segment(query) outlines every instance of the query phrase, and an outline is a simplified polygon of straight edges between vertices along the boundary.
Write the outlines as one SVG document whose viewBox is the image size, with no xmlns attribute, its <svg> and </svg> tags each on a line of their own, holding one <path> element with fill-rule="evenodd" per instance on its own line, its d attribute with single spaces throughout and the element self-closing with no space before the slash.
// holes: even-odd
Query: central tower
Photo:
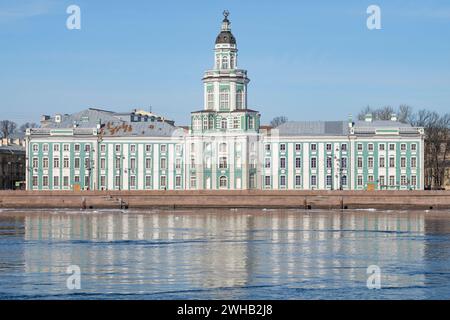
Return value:
<svg viewBox="0 0 450 320">
<path fill-rule="evenodd" d="M 225 11 L 220 33 L 216 38 L 214 53 L 214 68 L 205 72 L 203 79 L 204 85 L 204 109 L 218 111 L 230 111 L 247 109 L 247 85 L 249 81 L 247 77 L 247 71 L 242 69 L 238 69 L 237 65 L 238 51 L 235 38 L 231 31 L 228 11 Z"/>
</svg>

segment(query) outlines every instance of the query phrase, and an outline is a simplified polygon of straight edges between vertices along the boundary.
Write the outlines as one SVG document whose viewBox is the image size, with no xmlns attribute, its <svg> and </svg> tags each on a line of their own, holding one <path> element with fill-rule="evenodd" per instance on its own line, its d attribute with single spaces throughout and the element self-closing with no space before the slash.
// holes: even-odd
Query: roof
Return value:
<svg viewBox="0 0 450 320">
<path fill-rule="evenodd" d="M 279 135 L 290 136 L 303 135 L 308 136 L 325 135 L 323 136 L 334 135 L 348 135 L 348 126 L 347 122 L 343 121 L 290 121 L 282 124 L 275 128 L 279 131 Z"/>
<path fill-rule="evenodd" d="M 0 153 L 25 153 L 25 149 L 23 146 L 17 145 L 3 145 L 5 146 L 0 146 Z"/>
<path fill-rule="evenodd" d="M 373 121 L 355 121 L 354 125 L 355 127 L 374 128 L 408 128 L 413 127 L 409 124 L 408 124 L 396 121 L 388 120 L 375 120 Z"/>
<path fill-rule="evenodd" d="M 217 37 L 215 43 L 216 44 L 236 44 L 236 40 L 231 31 L 221 31 Z"/>
</svg>

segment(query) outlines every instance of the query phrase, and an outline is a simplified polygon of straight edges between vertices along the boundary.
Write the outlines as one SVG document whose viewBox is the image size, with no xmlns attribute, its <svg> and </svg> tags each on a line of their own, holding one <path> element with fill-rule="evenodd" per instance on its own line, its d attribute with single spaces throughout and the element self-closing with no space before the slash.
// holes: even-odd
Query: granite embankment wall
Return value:
<svg viewBox="0 0 450 320">
<path fill-rule="evenodd" d="M 367 208 L 390 209 L 450 209 L 450 191 L 264 191 L 256 190 L 234 191 L 212 191 L 200 190 L 198 191 L 84 191 L 80 192 L 66 191 L 0 191 L 0 208 L 95 208 L 165 208 L 169 209 L 180 208 L 289 208 L 312 209 L 348 209 Z"/>
</svg>

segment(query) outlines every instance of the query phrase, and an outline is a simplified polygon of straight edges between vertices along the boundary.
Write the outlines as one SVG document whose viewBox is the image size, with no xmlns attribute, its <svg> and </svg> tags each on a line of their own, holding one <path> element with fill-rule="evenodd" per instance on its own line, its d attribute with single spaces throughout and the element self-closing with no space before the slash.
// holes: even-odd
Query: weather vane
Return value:
<svg viewBox="0 0 450 320">
<path fill-rule="evenodd" d="M 226 19 L 229 15 L 230 14 L 228 10 L 224 10 L 223 14 Z"/>
</svg>

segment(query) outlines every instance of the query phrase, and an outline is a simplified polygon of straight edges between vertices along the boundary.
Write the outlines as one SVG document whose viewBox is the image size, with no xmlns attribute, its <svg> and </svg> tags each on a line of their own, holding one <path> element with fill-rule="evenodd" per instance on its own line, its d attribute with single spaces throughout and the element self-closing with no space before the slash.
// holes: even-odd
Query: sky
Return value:
<svg viewBox="0 0 450 320">
<path fill-rule="evenodd" d="M 415 110 L 426 109 L 450 113 L 450 0 L 355 0 L 351 1 L 253 0 L 127 0 L 0 0 L 0 119 L 7 119 L 22 123 L 29 121 L 38 122 L 41 114 L 72 113 L 91 107 L 120 111 L 151 108 L 155 112 L 175 120 L 178 125 L 188 125 L 191 111 L 203 109 L 203 89 L 201 79 L 205 70 L 212 68 L 214 41 L 219 32 L 224 8 L 229 10 L 232 27 L 239 49 L 239 67 L 247 70 L 251 80 L 248 90 L 249 108 L 259 110 L 264 124 L 276 116 L 285 116 L 290 120 L 346 120 L 351 113 L 355 116 L 367 105 L 375 107 L 409 105 Z M 81 8 L 81 30 L 70 30 L 66 28 L 67 7 L 74 4 Z M 369 30 L 366 25 L 368 5 L 377 4 L 381 10 L 381 30 Z"/>
</svg>

